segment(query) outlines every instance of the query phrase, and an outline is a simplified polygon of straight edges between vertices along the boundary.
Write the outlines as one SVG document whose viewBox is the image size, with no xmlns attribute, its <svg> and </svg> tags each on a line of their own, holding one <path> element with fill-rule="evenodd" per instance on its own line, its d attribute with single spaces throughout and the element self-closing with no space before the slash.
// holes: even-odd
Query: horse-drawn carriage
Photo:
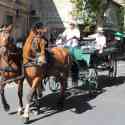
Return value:
<svg viewBox="0 0 125 125">
<path fill-rule="evenodd" d="M 75 73 L 74 72 L 75 70 L 73 70 L 72 74 L 74 73 L 74 75 L 78 75 L 78 82 L 79 82 L 77 87 L 80 86 L 82 86 L 83 89 L 89 90 L 89 91 L 98 89 L 98 80 L 99 72 L 106 71 L 109 73 L 107 74 L 109 78 L 115 78 L 117 74 L 117 59 L 116 57 L 119 50 L 118 46 L 114 45 L 115 46 L 111 46 L 104 48 L 104 49 L 102 53 L 98 53 L 98 52 L 95 48 L 95 39 L 91 38 L 82 38 L 80 42 L 80 46 L 76 48 L 69 48 L 69 52 L 72 56 L 76 65 L 75 66 L 76 68 L 74 69 L 78 70 L 78 74 Z M 49 84 L 49 88 L 54 92 L 60 89 L 60 83 L 55 81 L 57 80 L 55 79 L 50 79 Z"/>
<path fill-rule="evenodd" d="M 6 31 L 2 32 L 5 34 L 1 37 L 0 42 L 0 49 L 1 47 L 4 49 L 1 49 L 2 54 L 0 56 L 0 68 L 4 68 L 0 71 L 0 77 L 1 75 L 2 79 L 0 86 L 0 92 L 4 108 L 7 112 L 9 110 L 9 106 L 4 95 L 4 89 L 5 85 L 9 82 L 16 81 L 18 85 L 19 106 L 18 113 L 21 114 L 23 113 L 23 117 L 26 123 L 28 122 L 29 118 L 30 104 L 32 100 L 33 95 L 36 91 L 36 89 L 40 87 L 40 82 L 42 81 L 46 81 L 46 78 L 49 78 L 54 75 L 56 78 L 53 82 L 48 79 L 47 80 L 47 82 L 50 81 L 49 85 L 52 90 L 54 89 L 55 90 L 60 89 L 60 96 L 59 101 L 57 105 L 58 106 L 62 108 L 63 106 L 64 101 L 65 97 L 65 91 L 67 86 L 66 84 L 70 71 L 72 78 L 73 78 L 77 76 L 77 82 L 81 81 L 83 90 L 84 89 L 89 90 L 89 92 L 93 92 L 91 91 L 94 90 L 98 89 L 98 74 L 100 70 L 108 70 L 108 76 L 111 77 L 116 77 L 117 71 L 117 60 L 115 56 L 118 51 L 117 47 L 113 47 L 105 48 L 103 52 L 101 54 L 95 49 L 94 44 L 95 43 L 93 39 L 83 39 L 79 42 L 81 43 L 79 47 L 75 48 L 63 48 L 55 47 L 48 50 L 45 47 L 45 39 L 41 36 L 41 32 L 45 31 L 42 24 L 37 24 L 30 33 L 23 48 L 23 59 L 26 59 L 24 64 L 22 67 L 21 60 L 21 59 L 19 55 L 19 51 L 16 47 L 15 52 L 11 49 L 15 47 L 15 45 L 12 46 L 9 40 L 10 35 L 10 31 L 4 32 Z M 30 90 L 28 92 L 27 99 L 27 103 L 25 109 L 23 109 L 22 93 L 23 87 L 23 81 L 24 77 L 26 78 L 30 86 Z M 36 58 L 38 54 L 39 53 L 41 54 L 41 58 Z M 48 54 L 47 60 L 47 64 L 46 61 L 46 54 Z M 37 60 L 34 64 L 34 58 L 39 60 Z M 39 104 L 37 106 L 38 110 L 40 109 Z M 75 81 L 76 83 L 76 78 Z"/>
</svg>

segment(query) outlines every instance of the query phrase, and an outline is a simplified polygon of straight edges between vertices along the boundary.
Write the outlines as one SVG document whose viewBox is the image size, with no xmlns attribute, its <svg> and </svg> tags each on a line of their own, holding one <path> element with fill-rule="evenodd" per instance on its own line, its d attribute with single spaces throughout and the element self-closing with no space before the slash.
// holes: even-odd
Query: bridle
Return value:
<svg viewBox="0 0 125 125">
<path fill-rule="evenodd" d="M 1 41 L 0 50 L 0 58 L 4 60 L 6 64 L 11 65 L 11 61 L 9 60 L 9 56 L 12 55 L 17 55 L 18 53 L 13 49 L 11 49 L 10 45 L 12 44 L 10 39 L 9 32 L 7 30 L 3 30 L 0 35 L 1 39 L 3 37 L 5 36 L 5 37 L 6 38 L 2 40 L 6 42 L 4 43 L 3 41 L 3 44 L 1 40 L 0 43 Z M 7 36 L 4 35 L 9 35 Z"/>
</svg>

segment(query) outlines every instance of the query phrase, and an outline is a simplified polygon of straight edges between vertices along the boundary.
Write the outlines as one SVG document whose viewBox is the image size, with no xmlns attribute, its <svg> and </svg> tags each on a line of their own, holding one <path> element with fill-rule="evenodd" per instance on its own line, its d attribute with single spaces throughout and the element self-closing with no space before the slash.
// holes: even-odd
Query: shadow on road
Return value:
<svg viewBox="0 0 125 125">
<path fill-rule="evenodd" d="M 124 83 L 125 81 L 125 76 L 121 76 L 114 78 L 112 78 L 112 79 L 107 76 L 101 75 L 103 76 L 99 76 L 98 82 L 99 84 L 99 88 L 104 89 L 105 87 L 118 86 Z"/>
<path fill-rule="evenodd" d="M 105 88 L 105 87 L 118 86 L 124 83 L 125 79 L 124 75 L 113 79 L 110 79 L 106 76 L 102 76 L 104 75 L 100 76 L 99 75 L 98 83 L 99 81 L 99 86 L 100 90 L 102 90 L 101 92 L 94 95 L 89 95 L 87 91 L 83 90 L 80 88 L 75 88 L 67 90 L 66 95 L 66 99 L 64 103 L 64 107 L 63 110 L 57 110 L 57 104 L 59 97 L 59 93 L 55 93 L 49 94 L 45 96 L 41 99 L 39 101 L 40 105 L 40 109 L 39 114 L 38 116 L 30 120 L 29 120 L 28 124 L 29 124 L 33 123 L 42 119 L 53 115 L 59 113 L 69 110 L 76 114 L 81 114 L 89 110 L 92 110 L 94 107 L 90 105 L 88 101 L 95 99 L 97 96 L 106 91 Z M 13 115 L 17 112 L 11 112 L 10 115 Z"/>
<path fill-rule="evenodd" d="M 82 91 L 82 94 L 80 91 L 80 95 L 78 92 L 76 95 L 72 96 L 69 97 L 69 96 L 67 96 L 65 101 L 64 104 L 63 110 L 57 110 L 57 102 L 59 98 L 59 94 L 58 93 L 50 94 L 44 97 L 40 100 L 40 113 L 38 117 L 34 119 L 32 119 L 27 123 L 30 124 L 37 121 L 50 116 L 55 114 L 69 110 L 77 114 L 80 114 L 85 112 L 89 110 L 91 110 L 95 107 L 92 107 L 88 102 L 88 101 L 93 99 L 97 96 L 95 95 L 96 96 L 91 96 L 84 91 Z M 69 95 L 70 91 L 70 89 L 67 93 L 67 95 Z"/>
</svg>

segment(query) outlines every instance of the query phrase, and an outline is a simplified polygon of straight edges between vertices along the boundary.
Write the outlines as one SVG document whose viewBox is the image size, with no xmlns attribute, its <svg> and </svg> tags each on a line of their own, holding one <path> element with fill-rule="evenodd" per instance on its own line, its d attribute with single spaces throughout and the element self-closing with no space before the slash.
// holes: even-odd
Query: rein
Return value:
<svg viewBox="0 0 125 125">
<path fill-rule="evenodd" d="M 8 49 L 6 45 L 1 45 L 0 48 L 0 55 L 3 55 L 3 51 L 5 53 L 6 50 L 7 55 L 17 55 L 18 53 L 14 50 Z"/>
<path fill-rule="evenodd" d="M 0 41 L 1 45 L 0 46 L 0 53 L 1 63 L 2 65 L 0 66 L 1 78 L 4 78 L 0 80 L 0 85 L 4 86 L 8 83 L 24 78 L 24 68 L 22 64 L 22 66 L 19 64 L 18 66 L 18 61 L 17 63 L 17 67 L 20 66 L 20 67 L 18 67 L 22 69 L 19 69 L 20 73 L 19 71 L 18 73 L 18 68 L 15 68 L 11 65 L 14 63 L 16 63 L 14 62 L 19 60 L 16 60 L 15 56 L 11 56 L 13 55 L 17 55 L 18 57 L 18 53 L 19 54 L 17 49 L 15 45 L 12 43 L 11 42 L 12 40 L 9 35 L 9 32 L 7 32 L 7 36 L 5 36 L 2 34 L 2 36 L 0 36 L 0 37 L 5 39 L 0 39 L 4 41 Z M 6 75 L 5 77 L 4 72 L 8 72 L 8 76 L 9 74 L 9 72 L 16 73 L 17 77 L 16 75 L 15 78 L 8 78 L 10 79 L 6 78 Z M 6 31 L 5 34 L 6 35 Z M 2 74 L 3 72 L 3 76 Z"/>
<path fill-rule="evenodd" d="M 23 64 L 21 70 L 22 68 L 22 74 L 14 78 L 13 78 L 6 80 L 0 81 L 0 85 L 4 86 L 9 83 L 15 81 L 22 79 L 25 77 L 24 72 L 24 67 Z"/>
<path fill-rule="evenodd" d="M 34 37 L 34 39 L 32 39 L 31 48 L 32 52 L 30 56 L 26 57 L 23 57 L 29 61 L 28 63 L 24 64 L 25 67 L 36 66 L 41 66 L 41 63 L 39 57 L 40 59 L 40 50 L 37 46 L 37 37 Z M 32 56 L 33 53 L 33 58 Z"/>
<path fill-rule="evenodd" d="M 11 65 L 13 62 L 14 57 L 10 58 L 12 54 L 13 55 L 17 55 L 19 54 L 15 51 L 17 50 L 12 49 L 5 45 L 1 45 L 0 48 L 0 58 L 3 59 L 3 62 L 4 60 L 7 65 L 3 67 L 0 67 L 0 71 L 3 72 L 15 72 L 16 73 L 18 69 L 12 67 Z"/>
</svg>

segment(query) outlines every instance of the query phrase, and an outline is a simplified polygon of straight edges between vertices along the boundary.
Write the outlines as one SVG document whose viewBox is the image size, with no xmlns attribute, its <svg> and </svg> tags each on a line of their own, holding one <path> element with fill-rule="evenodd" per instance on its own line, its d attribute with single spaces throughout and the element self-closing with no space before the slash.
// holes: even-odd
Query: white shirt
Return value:
<svg viewBox="0 0 125 125">
<path fill-rule="evenodd" d="M 64 42 L 64 45 L 62 46 L 70 47 L 74 47 L 78 46 L 78 40 L 80 37 L 80 31 L 76 28 L 72 29 L 67 29 L 63 32 L 62 36 L 62 40 L 58 40 L 56 43 L 58 47 L 59 43 Z M 74 39 L 74 37 L 75 37 L 75 38 Z"/>
<path fill-rule="evenodd" d="M 103 34 L 97 33 L 96 34 L 90 35 L 89 36 L 89 37 L 94 38 L 96 39 L 96 43 L 95 47 L 98 51 L 99 49 L 99 53 L 102 53 L 104 47 L 106 47 L 106 38 Z"/>
</svg>

